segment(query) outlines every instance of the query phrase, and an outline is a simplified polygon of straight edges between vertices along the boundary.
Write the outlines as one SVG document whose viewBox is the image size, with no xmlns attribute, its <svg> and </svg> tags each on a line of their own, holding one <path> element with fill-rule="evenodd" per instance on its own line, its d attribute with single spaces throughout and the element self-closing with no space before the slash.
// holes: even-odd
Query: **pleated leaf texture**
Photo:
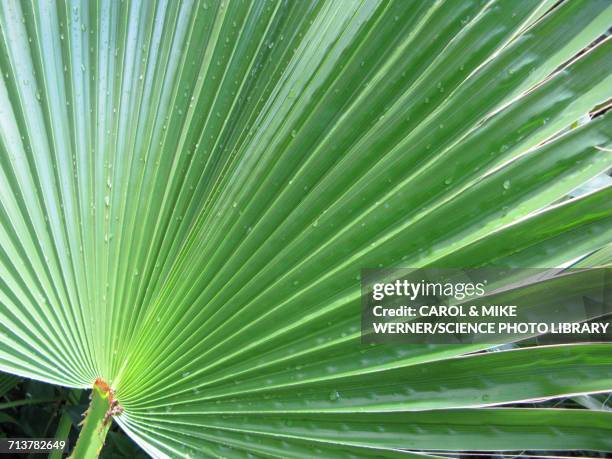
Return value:
<svg viewBox="0 0 612 459">
<path fill-rule="evenodd" d="M 567 345 L 478 353 L 486 345 L 362 345 L 360 341 L 360 269 L 383 267 L 556 267 L 590 254 L 609 262 L 612 237 L 612 186 L 573 197 L 570 192 L 611 167 L 612 117 L 601 115 L 612 95 L 612 40 L 604 35 L 612 23 L 612 3 L 606 0 L 534 1 L 151 1 L 5 1 L 0 1 L 0 332 L 0 371 L 70 387 L 90 388 L 98 376 L 111 384 L 124 411 L 114 419 L 146 452 L 155 457 L 413 457 L 411 450 L 612 450 L 611 411 L 495 407 L 507 403 L 612 390 L 612 345 Z"/>
</svg>

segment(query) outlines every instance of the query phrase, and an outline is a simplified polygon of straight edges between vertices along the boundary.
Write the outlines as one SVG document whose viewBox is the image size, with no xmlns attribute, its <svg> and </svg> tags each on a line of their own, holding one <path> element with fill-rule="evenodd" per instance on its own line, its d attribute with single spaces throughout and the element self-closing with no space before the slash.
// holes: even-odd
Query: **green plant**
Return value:
<svg viewBox="0 0 612 459">
<path fill-rule="evenodd" d="M 612 22 L 612 5 L 607 1 L 297 1 L 0 1 L 0 304 L 0 370 L 68 387 L 91 388 L 97 377 L 110 385 L 121 409 L 113 419 L 152 456 L 412 457 L 410 450 L 612 450 L 611 415 L 609 411 L 488 406 L 612 389 L 610 345 L 571 345 L 479 353 L 484 346 L 361 346 L 359 269 L 382 266 L 559 266 L 593 253 L 598 265 L 610 262 L 612 188 L 608 186 L 571 199 L 567 194 L 610 168 L 611 117 L 605 115 L 612 92 L 612 40 L 601 37 Z"/>
<path fill-rule="evenodd" d="M 32 380 L 25 380 L 0 372 L 0 394 L 3 399 L 0 414 L 0 438 L 54 438 L 67 441 L 68 447 L 65 452 L 70 453 L 75 445 L 83 418 L 83 414 L 90 402 L 87 391 L 63 388 Z M 136 458 L 147 457 L 145 453 L 113 424 L 108 434 L 105 445 L 101 455 L 101 459 Z M 49 455 L 49 459 L 59 459 L 67 456 L 58 450 Z M 17 457 L 31 457 L 24 454 Z"/>
</svg>

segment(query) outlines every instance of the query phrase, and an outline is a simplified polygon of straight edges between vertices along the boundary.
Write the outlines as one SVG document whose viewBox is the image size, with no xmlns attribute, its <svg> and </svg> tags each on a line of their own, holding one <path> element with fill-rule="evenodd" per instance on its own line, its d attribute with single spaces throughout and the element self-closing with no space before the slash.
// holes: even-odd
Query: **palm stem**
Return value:
<svg viewBox="0 0 612 459">
<path fill-rule="evenodd" d="M 97 458 L 104 444 L 105 439 L 110 426 L 110 418 L 107 414 L 111 408 L 111 394 L 108 388 L 96 383 L 92 392 L 90 405 L 86 412 L 81 431 L 74 450 L 70 458 L 73 459 L 85 459 Z"/>
</svg>

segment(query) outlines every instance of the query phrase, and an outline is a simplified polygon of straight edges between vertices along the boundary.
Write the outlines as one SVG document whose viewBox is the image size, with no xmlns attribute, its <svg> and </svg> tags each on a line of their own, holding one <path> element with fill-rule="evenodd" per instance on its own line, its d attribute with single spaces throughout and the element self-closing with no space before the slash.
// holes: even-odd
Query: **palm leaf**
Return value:
<svg viewBox="0 0 612 459">
<path fill-rule="evenodd" d="M 97 377 L 110 383 L 124 412 L 114 418 L 151 456 L 164 457 L 261 455 L 282 457 L 411 456 L 404 450 L 611 449 L 610 412 L 482 407 L 504 403 L 612 390 L 609 345 L 573 345 L 461 356 L 483 346 L 361 346 L 359 269 L 396 266 L 560 266 L 590 254 L 606 254 L 612 238 L 612 187 L 604 186 L 572 198 L 571 192 L 611 167 L 612 118 L 602 114 L 612 94 L 612 41 L 602 36 L 612 22 L 612 5 L 605 0 L 532 1 L 309 1 L 32 1 L 7 0 L 0 3 L 0 249 L 0 370 L 70 387 L 89 388 Z"/>
</svg>

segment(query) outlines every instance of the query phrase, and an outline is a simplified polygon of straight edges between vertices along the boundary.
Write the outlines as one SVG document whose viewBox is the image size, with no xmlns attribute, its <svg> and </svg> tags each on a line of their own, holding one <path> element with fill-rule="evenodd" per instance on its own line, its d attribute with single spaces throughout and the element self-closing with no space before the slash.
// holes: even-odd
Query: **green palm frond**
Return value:
<svg viewBox="0 0 612 459">
<path fill-rule="evenodd" d="M 10 390 L 20 382 L 21 382 L 21 378 L 13 375 L 4 373 L 0 373 L 0 396 L 3 396 Z"/>
<path fill-rule="evenodd" d="M 600 265 L 612 241 L 612 187 L 604 186 L 572 198 L 571 192 L 612 167 L 612 117 L 602 114 L 612 95 L 612 39 L 602 36 L 612 22 L 612 4 L 607 0 L 535 1 L 163 1 L 0 1 L 0 370 L 69 387 L 90 388 L 97 377 L 108 381 L 124 411 L 114 419 L 151 456 L 392 457 L 413 455 L 403 450 L 612 450 L 611 412 L 487 407 L 491 405 L 612 390 L 612 358 L 609 345 L 573 345 L 471 354 L 484 346 L 364 346 L 360 344 L 360 269 L 391 266 L 508 267 L 555 267 L 594 253 Z"/>
</svg>

